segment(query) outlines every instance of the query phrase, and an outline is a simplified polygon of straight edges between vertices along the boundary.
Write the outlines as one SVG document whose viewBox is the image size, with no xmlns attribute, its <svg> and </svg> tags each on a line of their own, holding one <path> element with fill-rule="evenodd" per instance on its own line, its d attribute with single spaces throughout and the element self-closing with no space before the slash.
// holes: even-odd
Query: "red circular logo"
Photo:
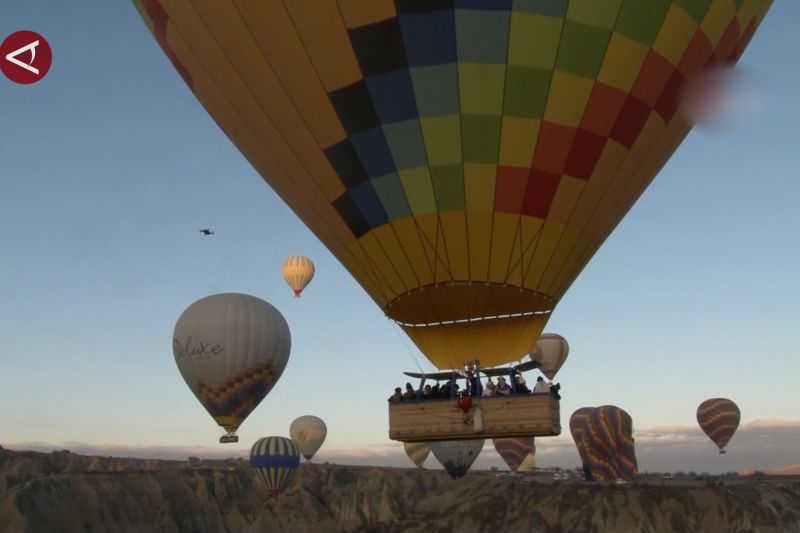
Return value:
<svg viewBox="0 0 800 533">
<path fill-rule="evenodd" d="M 20 84 L 29 84 L 37 82 L 47 74 L 51 66 L 52 60 L 52 53 L 49 43 L 40 35 L 32 31 L 22 30 L 9 35 L 0 45 L 0 69 L 10 80 Z"/>
</svg>

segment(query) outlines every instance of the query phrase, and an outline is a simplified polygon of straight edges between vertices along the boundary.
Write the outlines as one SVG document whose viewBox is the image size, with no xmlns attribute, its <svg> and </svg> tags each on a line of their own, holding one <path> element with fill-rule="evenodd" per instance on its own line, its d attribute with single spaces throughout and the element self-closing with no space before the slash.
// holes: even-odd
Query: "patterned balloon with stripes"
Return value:
<svg viewBox="0 0 800 533">
<path fill-rule="evenodd" d="M 435 366 L 442 369 L 460 368 L 464 360 L 479 359 L 484 367 L 508 363 L 530 351 L 560 299 L 690 131 L 693 124 L 683 105 L 684 89 L 711 67 L 736 64 L 766 14 L 772 0 L 331 0 L 237 1 L 133 0 L 166 56 L 213 118 L 272 187 L 342 263 L 388 317 L 396 322 Z"/>
<path fill-rule="evenodd" d="M 727 445 L 737 429 L 740 421 L 740 411 L 737 405 L 733 401 L 723 398 L 712 398 L 701 403 L 698 407 L 696 415 L 698 423 L 701 428 L 712 441 L 718 446 L 720 455 L 726 453 L 724 449 Z"/>
<path fill-rule="evenodd" d="M 516 472 L 528 455 L 535 453 L 534 437 L 525 437 L 523 438 L 505 438 L 493 439 L 493 444 L 495 449 L 509 467 L 512 472 Z"/>
<path fill-rule="evenodd" d="M 293 476 L 300 462 L 300 451 L 298 447 L 290 438 L 276 436 L 262 438 L 255 442 L 251 449 L 250 456 L 251 465 L 266 484 L 272 495 L 275 496 L 284 489 Z"/>
<path fill-rule="evenodd" d="M 408 443 L 404 443 L 404 450 L 409 458 L 417 467 L 422 468 L 425 461 L 429 455 L 431 450 L 430 444 L 422 442 L 416 443 L 406 442 Z"/>
<path fill-rule="evenodd" d="M 314 263 L 309 258 L 302 256 L 290 256 L 282 263 L 282 274 L 285 280 L 294 292 L 295 296 L 299 298 L 301 293 L 313 278 L 315 271 Z"/>
<path fill-rule="evenodd" d="M 602 481 L 609 481 L 617 479 L 631 480 L 638 468 L 634 445 L 632 419 L 628 413 L 616 406 L 606 405 L 593 409 L 587 419 L 586 424 L 580 436 L 586 453 L 586 463 L 595 479 Z"/>
<path fill-rule="evenodd" d="M 575 411 L 571 416 L 569 422 L 569 429 L 574 442 L 578 450 L 583 465 L 587 464 L 587 458 L 581 435 L 585 427 L 590 414 L 594 408 L 592 407 L 582 407 Z"/>
</svg>

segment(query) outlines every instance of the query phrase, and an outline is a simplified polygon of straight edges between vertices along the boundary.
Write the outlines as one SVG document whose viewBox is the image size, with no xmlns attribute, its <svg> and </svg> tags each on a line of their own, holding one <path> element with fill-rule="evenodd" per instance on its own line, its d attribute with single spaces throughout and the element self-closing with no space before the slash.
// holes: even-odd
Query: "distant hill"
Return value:
<svg viewBox="0 0 800 533">
<path fill-rule="evenodd" d="M 65 451 L 43 453 L 0 450 L 0 530 L 15 532 L 39 531 L 202 532 L 334 532 L 338 531 L 399 532 L 434 532 L 627 531 L 800 531 L 800 480 L 784 478 L 730 478 L 705 481 L 665 482 L 657 478 L 622 485 L 594 485 L 580 481 L 554 482 L 551 475 L 537 476 L 474 472 L 455 482 L 442 471 L 304 464 L 287 490 L 273 501 L 244 459 L 217 461 L 197 459 L 178 461 L 82 456 Z"/>
<path fill-rule="evenodd" d="M 775 476 L 800 476 L 800 464 L 794 464 L 781 468 L 769 469 L 762 471 L 757 471 L 766 475 Z M 737 473 L 744 476 L 752 475 L 756 473 L 756 470 L 752 469 L 742 469 Z"/>
</svg>

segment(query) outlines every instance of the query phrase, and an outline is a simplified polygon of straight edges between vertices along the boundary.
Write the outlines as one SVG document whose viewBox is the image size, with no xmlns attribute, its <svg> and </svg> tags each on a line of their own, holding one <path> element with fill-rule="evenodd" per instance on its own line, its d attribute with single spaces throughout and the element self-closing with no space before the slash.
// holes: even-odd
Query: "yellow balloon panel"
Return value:
<svg viewBox="0 0 800 533">
<path fill-rule="evenodd" d="M 460 368 L 467 360 L 479 360 L 481 365 L 489 367 L 520 359 L 520 355 L 530 350 L 544 328 L 549 315 L 534 315 L 530 316 L 478 321 L 470 323 L 441 324 L 424 327 L 401 326 L 416 345 L 439 369 Z"/>
<path fill-rule="evenodd" d="M 135 0 L 139 11 L 168 57 L 201 102 L 259 172 L 347 268 L 390 318 L 415 327 L 414 339 L 432 361 L 460 363 L 468 356 L 455 356 L 449 327 L 442 328 L 440 339 L 431 325 L 469 319 L 459 330 L 492 353 L 507 352 L 477 338 L 510 320 L 509 330 L 516 330 L 516 320 L 501 317 L 551 310 L 583 268 L 681 142 L 689 126 L 680 104 L 683 86 L 709 67 L 736 63 L 772 2 L 768 0 L 618 0 L 597 10 L 590 1 L 550 1 L 436 2 L 328 0 L 202 2 L 187 0 Z M 501 363 L 518 359 L 534 342 L 525 334 L 520 352 L 491 359 Z"/>
</svg>

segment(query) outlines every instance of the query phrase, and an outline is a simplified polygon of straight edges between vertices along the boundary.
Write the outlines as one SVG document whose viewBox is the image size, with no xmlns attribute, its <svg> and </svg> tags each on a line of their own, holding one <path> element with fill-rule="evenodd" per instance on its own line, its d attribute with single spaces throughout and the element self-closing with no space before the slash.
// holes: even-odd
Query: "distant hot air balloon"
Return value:
<svg viewBox="0 0 800 533">
<path fill-rule="evenodd" d="M 431 449 L 435 457 L 453 479 L 457 479 L 465 475 L 471 466 L 478 457 L 484 446 L 484 439 L 478 440 L 463 440 L 435 442 L 431 443 Z"/>
<path fill-rule="evenodd" d="M 245 294 L 225 293 L 205 297 L 192 304 L 182 313 L 175 326 L 173 338 L 173 350 L 176 363 L 186 383 L 215 421 L 228 432 L 220 442 L 235 442 L 237 428 L 271 390 L 283 372 L 289 357 L 291 341 L 288 325 L 279 311 L 266 301 Z"/>
<path fill-rule="evenodd" d="M 551 380 L 552 380 L 567 358 L 569 351 L 569 346 L 565 338 L 559 335 L 551 333 L 544 333 L 539 338 L 530 354 L 530 359 L 541 364 L 540 371 Z"/>
<path fill-rule="evenodd" d="M 528 454 L 523 461 L 518 467 L 516 472 L 520 473 L 527 472 L 533 472 L 536 468 L 535 450 Z"/>
<path fill-rule="evenodd" d="M 484 368 L 512 362 L 531 349 L 561 297 L 690 131 L 692 123 L 681 108 L 682 87 L 712 65 L 736 63 L 768 9 L 772 0 L 672 0 L 627 0 L 602 3 L 569 1 L 415 2 L 399 1 L 193 2 L 189 0 L 134 0 L 138 10 L 168 58 L 210 114 L 264 178 L 351 273 L 390 319 L 396 322 L 434 365 L 441 369 L 460 368 L 465 360 L 479 360 Z"/>
<path fill-rule="evenodd" d="M 616 406 L 605 405 L 592 409 L 585 421 L 583 428 L 580 432 L 581 445 L 586 455 L 585 463 L 594 478 L 603 481 L 610 481 L 616 479 L 631 480 L 638 469 L 634 446 L 632 419 L 628 413 Z"/>
<path fill-rule="evenodd" d="M 252 467 L 256 469 L 260 477 L 266 484 L 272 495 L 276 497 L 279 492 L 283 490 L 293 476 L 300 462 L 300 452 L 296 444 L 289 438 L 273 436 L 261 438 L 253 444 L 250 454 L 250 462 Z"/>
<path fill-rule="evenodd" d="M 493 439 L 493 444 L 497 453 L 501 456 L 512 472 L 516 472 L 525 459 L 530 455 L 535 452 L 534 437 L 524 437 L 522 438 L 501 438 Z"/>
<path fill-rule="evenodd" d="M 295 296 L 299 298 L 302 291 L 311 281 L 315 273 L 315 268 L 314 264 L 309 258 L 302 256 L 291 256 L 284 261 L 282 265 L 282 275 L 289 286 L 293 289 Z"/>
<path fill-rule="evenodd" d="M 300 451 L 306 460 L 310 460 L 319 449 L 325 440 L 327 433 L 327 427 L 324 421 L 316 416 L 307 415 L 299 417 L 292 422 L 290 426 L 290 435 L 292 439 L 298 446 Z"/>
<path fill-rule="evenodd" d="M 698 423 L 707 436 L 718 446 L 720 455 L 726 453 L 724 449 L 727 445 L 738 427 L 740 420 L 740 411 L 737 405 L 733 401 L 723 398 L 714 398 L 702 402 L 698 407 L 696 415 Z"/>
<path fill-rule="evenodd" d="M 417 467 L 422 468 L 424 463 L 431 451 L 431 447 L 429 443 L 419 442 L 407 442 L 403 444 L 405 452 L 409 458 Z"/>
</svg>

